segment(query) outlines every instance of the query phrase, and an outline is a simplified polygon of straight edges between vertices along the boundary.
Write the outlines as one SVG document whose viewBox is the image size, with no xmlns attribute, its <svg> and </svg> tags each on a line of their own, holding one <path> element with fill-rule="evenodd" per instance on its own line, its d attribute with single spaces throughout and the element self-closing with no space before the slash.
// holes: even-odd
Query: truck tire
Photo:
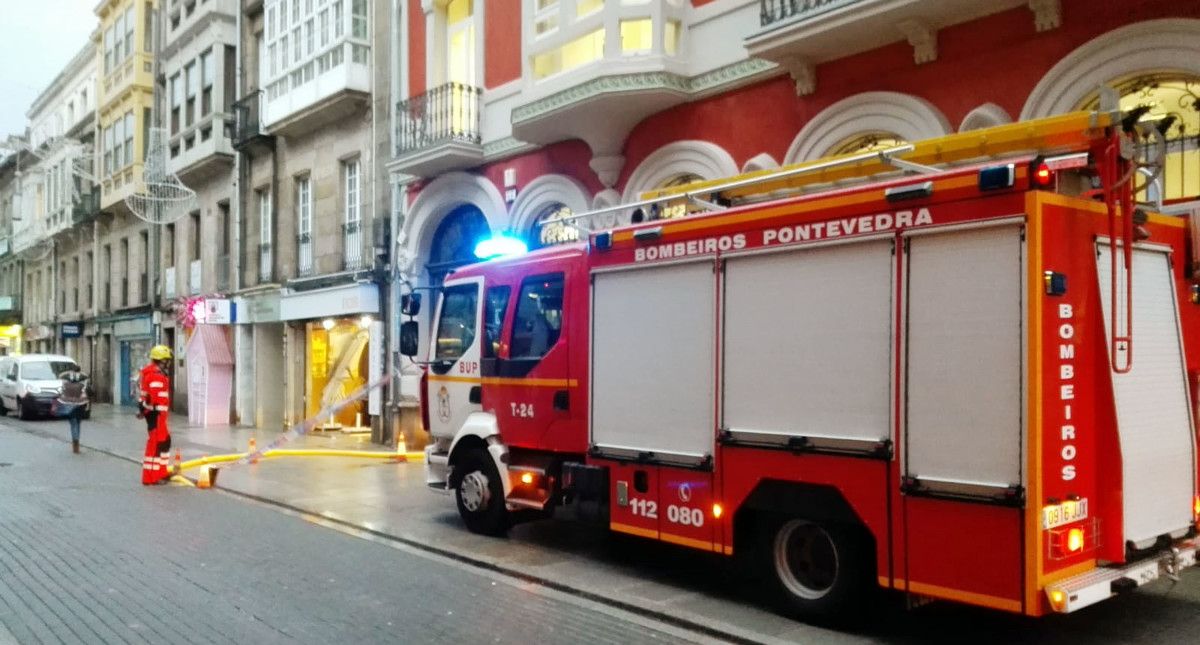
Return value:
<svg viewBox="0 0 1200 645">
<path fill-rule="evenodd" d="M 818 621 L 836 621 L 847 616 L 850 611 L 863 608 L 858 604 L 870 589 L 873 559 L 870 549 L 870 541 L 858 527 L 835 524 L 825 524 L 794 517 L 773 519 L 763 524 L 756 553 L 760 570 L 772 584 L 772 597 L 783 612 L 803 620 Z"/>
<path fill-rule="evenodd" d="M 455 490 L 455 497 L 459 513 L 468 529 L 475 533 L 495 536 L 504 535 L 509 525 L 509 519 L 504 497 L 504 488 L 496 467 L 489 454 L 482 450 L 476 449 L 467 453 L 455 466 L 455 470 L 462 473 Z"/>
</svg>

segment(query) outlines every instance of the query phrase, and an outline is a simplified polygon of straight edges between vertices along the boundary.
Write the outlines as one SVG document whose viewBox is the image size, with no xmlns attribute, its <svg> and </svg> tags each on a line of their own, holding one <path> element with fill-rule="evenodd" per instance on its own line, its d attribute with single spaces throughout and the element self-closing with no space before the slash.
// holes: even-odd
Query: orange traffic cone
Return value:
<svg viewBox="0 0 1200 645">
<path fill-rule="evenodd" d="M 395 459 L 399 462 L 403 462 L 407 461 L 407 453 L 405 440 L 401 437 L 397 442 Z"/>
<path fill-rule="evenodd" d="M 211 467 L 207 465 L 200 467 L 200 472 L 198 480 L 196 484 L 197 488 L 206 489 L 211 488 L 213 484 L 211 474 L 210 476 Z"/>
<path fill-rule="evenodd" d="M 182 463 L 181 453 L 180 449 L 176 449 L 174 456 L 174 464 L 173 475 L 179 475 L 183 472 L 181 467 Z"/>
<path fill-rule="evenodd" d="M 248 452 L 251 456 L 250 464 L 258 464 L 258 457 L 255 453 L 257 453 L 256 440 L 253 436 L 249 438 Z"/>
</svg>

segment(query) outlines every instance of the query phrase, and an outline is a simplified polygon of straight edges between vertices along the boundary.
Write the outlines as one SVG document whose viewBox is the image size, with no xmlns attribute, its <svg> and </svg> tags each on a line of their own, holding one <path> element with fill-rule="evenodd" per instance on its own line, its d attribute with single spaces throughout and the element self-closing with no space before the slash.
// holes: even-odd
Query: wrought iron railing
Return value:
<svg viewBox="0 0 1200 645">
<path fill-rule="evenodd" d="M 235 117 L 233 125 L 232 142 L 235 148 L 240 148 L 249 144 L 261 137 L 268 137 L 262 126 L 261 118 L 264 95 L 262 91 L 253 91 L 232 104 Z"/>
<path fill-rule="evenodd" d="M 860 0 L 760 0 L 760 25 L 765 27 L 774 23 L 798 17 L 817 15 L 831 9 L 856 3 Z"/>
<path fill-rule="evenodd" d="M 344 266 L 344 270 L 357 270 L 365 268 L 364 237 L 361 222 L 348 222 L 343 224 Z"/>
<path fill-rule="evenodd" d="M 448 83 L 434 88 L 419 96 L 398 102 L 396 109 L 396 156 L 451 141 L 479 144 L 481 140 L 480 125 L 480 88 L 457 83 Z"/>
<path fill-rule="evenodd" d="M 312 234 L 304 233 L 297 236 L 297 274 L 300 276 L 308 276 L 313 274 L 315 269 Z"/>
<path fill-rule="evenodd" d="M 269 243 L 261 243 L 258 245 L 259 257 L 259 278 L 260 282 L 265 283 L 270 282 L 273 277 L 273 262 L 272 245 Z"/>
</svg>

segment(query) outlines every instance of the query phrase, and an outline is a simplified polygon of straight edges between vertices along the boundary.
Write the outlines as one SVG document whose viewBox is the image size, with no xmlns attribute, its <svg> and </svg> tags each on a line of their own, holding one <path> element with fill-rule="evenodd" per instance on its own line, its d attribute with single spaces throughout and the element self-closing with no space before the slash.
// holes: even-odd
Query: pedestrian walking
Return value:
<svg viewBox="0 0 1200 645">
<path fill-rule="evenodd" d="M 81 422 L 90 403 L 87 392 L 87 375 L 77 370 L 69 370 L 59 374 L 59 378 L 62 382 L 59 395 L 54 401 L 55 415 L 68 421 L 72 443 L 72 450 L 74 454 L 80 454 L 80 442 Z"/>
<path fill-rule="evenodd" d="M 169 467 L 169 452 L 171 445 L 171 438 L 167 424 L 170 407 L 170 380 L 168 374 L 172 357 L 171 349 L 163 345 L 157 345 L 151 349 L 149 356 L 150 361 L 141 371 L 139 383 L 140 387 L 140 405 L 139 416 L 146 420 L 148 436 L 144 455 L 142 483 L 148 485 L 166 482 L 171 475 Z"/>
</svg>

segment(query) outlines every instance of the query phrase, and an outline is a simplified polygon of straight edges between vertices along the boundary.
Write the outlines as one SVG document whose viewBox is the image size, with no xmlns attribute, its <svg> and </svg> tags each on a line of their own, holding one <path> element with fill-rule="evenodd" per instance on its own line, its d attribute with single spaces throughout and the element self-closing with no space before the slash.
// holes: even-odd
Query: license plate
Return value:
<svg viewBox="0 0 1200 645">
<path fill-rule="evenodd" d="M 1088 518 L 1088 501 L 1086 497 L 1079 500 L 1070 500 L 1043 508 L 1043 529 L 1051 529 Z"/>
</svg>

